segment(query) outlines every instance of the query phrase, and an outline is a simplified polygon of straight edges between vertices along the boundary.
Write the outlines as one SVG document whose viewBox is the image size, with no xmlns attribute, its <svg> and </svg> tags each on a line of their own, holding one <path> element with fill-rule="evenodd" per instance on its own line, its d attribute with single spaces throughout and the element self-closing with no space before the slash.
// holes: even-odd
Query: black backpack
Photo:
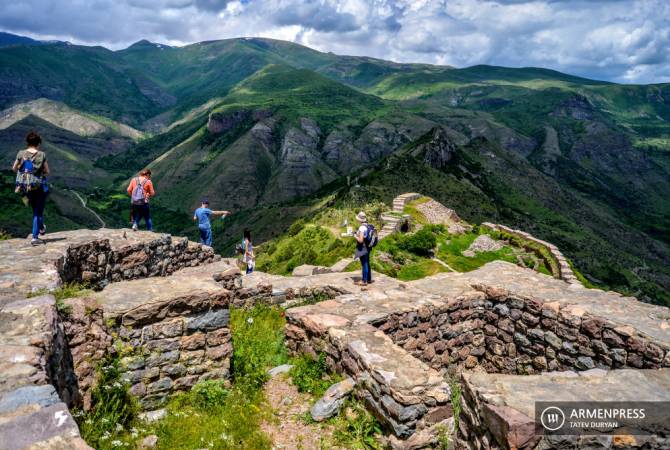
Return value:
<svg viewBox="0 0 670 450">
<path fill-rule="evenodd" d="M 370 224 L 366 224 L 367 230 L 367 235 L 365 239 L 365 243 L 366 247 L 370 249 L 374 247 L 378 244 L 378 237 L 377 232 L 374 226 Z"/>
</svg>

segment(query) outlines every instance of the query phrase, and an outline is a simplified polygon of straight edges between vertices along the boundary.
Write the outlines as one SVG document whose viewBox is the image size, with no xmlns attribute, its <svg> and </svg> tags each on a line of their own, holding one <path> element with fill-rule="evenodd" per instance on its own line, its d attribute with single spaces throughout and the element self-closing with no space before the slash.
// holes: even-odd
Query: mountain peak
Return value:
<svg viewBox="0 0 670 450">
<path fill-rule="evenodd" d="M 142 38 L 142 40 L 135 42 L 124 50 L 139 50 L 159 48 L 159 49 L 166 48 L 170 48 L 170 46 L 164 44 L 156 43 L 150 41 Z"/>
</svg>

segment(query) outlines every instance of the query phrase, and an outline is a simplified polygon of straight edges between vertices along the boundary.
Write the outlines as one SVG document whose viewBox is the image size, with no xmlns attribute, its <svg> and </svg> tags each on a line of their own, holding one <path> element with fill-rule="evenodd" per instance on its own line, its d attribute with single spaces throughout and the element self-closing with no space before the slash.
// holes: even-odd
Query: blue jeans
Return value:
<svg viewBox="0 0 670 450">
<path fill-rule="evenodd" d="M 33 210 L 32 234 L 34 239 L 38 239 L 39 235 L 39 231 L 44 227 L 44 220 L 43 216 L 46 202 L 47 193 L 41 188 L 27 192 L 29 203 Z"/>
<path fill-rule="evenodd" d="M 209 246 L 213 245 L 212 244 L 212 232 L 211 228 L 199 228 L 200 236 L 200 243 Z"/>
<path fill-rule="evenodd" d="M 372 281 L 371 275 L 370 260 L 370 253 L 368 252 L 367 254 L 360 256 L 360 259 L 362 267 L 362 281 L 367 283 L 371 283 Z"/>
<path fill-rule="evenodd" d="M 148 203 L 141 205 L 132 205 L 133 217 L 133 221 L 135 225 L 139 226 L 141 219 L 144 218 L 146 225 L 147 230 L 150 231 L 153 229 L 151 216 L 150 213 L 150 208 Z"/>
</svg>

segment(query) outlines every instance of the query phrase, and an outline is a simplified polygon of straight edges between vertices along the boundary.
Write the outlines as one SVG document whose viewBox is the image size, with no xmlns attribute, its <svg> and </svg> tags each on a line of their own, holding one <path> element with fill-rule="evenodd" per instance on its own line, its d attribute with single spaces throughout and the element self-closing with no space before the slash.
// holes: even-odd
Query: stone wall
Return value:
<svg viewBox="0 0 670 450">
<path fill-rule="evenodd" d="M 548 242 L 539 239 L 526 232 L 520 230 L 516 230 L 503 225 L 485 222 L 480 225 L 495 231 L 501 231 L 541 245 L 549 251 L 557 264 L 559 273 L 554 275 L 568 283 L 581 286 L 581 282 L 577 278 L 564 255 L 562 253 L 556 246 Z M 546 261 L 550 265 L 552 265 L 550 261 Z"/>
<path fill-rule="evenodd" d="M 146 332 L 139 335 L 141 354 L 147 349 L 158 349 L 154 356 L 149 352 L 144 365 L 158 369 L 157 386 L 145 385 L 147 392 L 163 392 L 161 387 L 173 382 L 179 387 L 193 381 L 182 375 L 178 363 L 169 368 L 161 363 L 156 365 L 151 358 L 169 359 L 166 355 L 175 344 L 162 335 L 176 332 L 181 314 L 181 333 L 174 336 L 184 351 L 200 352 L 214 359 L 204 372 L 199 368 L 186 368 L 202 376 L 226 376 L 229 365 L 230 334 L 227 328 L 227 303 L 216 310 L 189 310 L 178 300 L 172 303 L 176 309 L 159 309 L 150 323 L 123 325 L 105 315 L 107 305 L 101 291 L 81 299 L 70 299 L 58 305 L 52 295 L 35 295 L 58 287 L 67 282 L 86 282 L 96 289 L 128 283 L 137 278 L 159 277 L 144 285 L 160 289 L 160 281 L 172 278 L 162 276 L 197 266 L 213 266 L 218 258 L 209 247 L 155 233 L 100 229 L 53 233 L 46 236 L 47 246 L 31 247 L 25 239 L 0 241 L 0 449 L 49 448 L 89 448 L 81 437 L 67 406 L 89 404 L 97 365 L 116 351 L 115 342 L 130 348 L 138 343 L 137 327 Z M 234 283 L 220 269 L 217 290 L 227 293 Z M 261 288 L 249 291 L 238 289 L 239 298 L 236 302 L 247 302 L 257 291 L 268 297 L 269 293 Z M 208 314 L 215 314 L 222 326 L 213 329 Z M 118 298 L 137 296 L 137 288 L 132 289 Z M 140 392 L 143 385 L 136 383 L 135 390 Z M 216 284 L 210 272 L 207 279 Z M 135 376 L 135 371 L 128 370 L 128 376 Z M 195 278 L 195 285 L 204 280 Z M 144 402 L 156 401 L 155 396 Z M 139 314 L 140 308 L 129 315 Z M 169 314 L 161 317 L 160 311 Z"/>
<path fill-rule="evenodd" d="M 375 335 L 376 330 L 372 327 L 342 334 L 336 332 L 323 334 L 323 330 L 306 328 L 303 324 L 288 323 L 285 330 L 289 352 L 294 355 L 307 354 L 316 359 L 321 352 L 326 355 L 325 360 L 330 370 L 350 376 L 356 381 L 355 393 L 363 401 L 375 417 L 395 436 L 401 439 L 407 439 L 416 433 L 427 430 L 452 417 L 453 413 L 450 403 L 450 387 L 442 378 L 414 361 L 404 352 L 398 352 L 396 347 L 382 335 Z M 395 370 L 396 367 L 403 367 L 404 373 Z M 365 342 L 359 333 L 365 334 Z M 392 367 L 384 367 L 385 363 Z"/>
<path fill-rule="evenodd" d="M 100 289 L 110 282 L 157 276 L 166 276 L 183 267 L 190 267 L 215 261 L 219 259 L 210 247 L 191 242 L 186 238 L 173 238 L 168 234 L 149 240 L 143 240 L 122 245 L 112 246 L 109 239 L 99 239 L 68 247 L 64 256 L 56 262 L 62 282 L 86 282 Z"/>
<path fill-rule="evenodd" d="M 153 410 L 163 405 L 172 393 L 188 389 L 202 379 L 230 379 L 230 360 L 232 353 L 230 326 L 230 305 L 243 306 L 254 303 L 268 302 L 272 299 L 270 287 L 241 288 L 239 269 L 231 268 L 225 272 L 208 273 L 206 265 L 199 274 L 187 273 L 183 278 L 194 278 L 197 285 L 200 274 L 206 276 L 212 284 L 217 283 L 219 287 L 186 293 L 176 292 L 148 301 L 141 297 L 141 305 L 117 311 L 105 308 L 105 302 L 116 294 L 136 290 L 138 281 L 110 284 L 111 292 L 107 289 L 87 297 L 66 299 L 67 312 L 63 317 L 67 339 L 73 362 L 76 385 L 70 385 L 71 404 L 89 408 L 91 394 L 96 382 L 98 365 L 108 357 L 118 357 L 123 379 L 131 385 L 130 392 L 139 399 L 144 409 Z M 171 280 L 167 278 L 153 282 L 160 285 Z"/>
<path fill-rule="evenodd" d="M 449 369 L 453 373 L 480 367 L 490 373 L 531 374 L 547 371 L 584 370 L 595 368 L 651 368 L 670 367 L 670 347 L 640 334 L 631 327 L 617 325 L 605 318 L 592 315 L 575 305 L 567 305 L 514 295 L 502 290 L 481 287 L 483 291 L 461 296 L 452 303 L 432 308 L 425 307 L 415 311 L 392 314 L 379 325 L 379 329 L 389 334 L 395 343 L 436 369 Z"/>
</svg>

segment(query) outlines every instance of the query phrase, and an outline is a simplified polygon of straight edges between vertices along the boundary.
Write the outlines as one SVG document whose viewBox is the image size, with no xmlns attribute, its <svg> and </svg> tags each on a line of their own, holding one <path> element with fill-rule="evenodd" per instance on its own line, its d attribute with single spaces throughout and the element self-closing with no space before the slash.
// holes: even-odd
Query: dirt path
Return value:
<svg viewBox="0 0 670 450">
<path fill-rule="evenodd" d="M 266 397 L 273 411 L 273 419 L 262 424 L 263 431 L 269 435 L 273 442 L 273 450 L 309 450 L 336 449 L 330 444 L 332 440 L 333 426 L 316 423 L 308 423 L 304 418 L 308 412 L 314 400 L 309 394 L 299 393 L 296 388 L 285 375 L 277 375 L 267 382 L 264 389 Z"/>
<path fill-rule="evenodd" d="M 70 189 L 70 193 L 71 191 L 79 200 L 83 208 L 90 212 L 99 221 L 101 225 L 101 229 L 106 227 L 106 225 L 104 221 L 97 213 L 87 206 L 86 201 L 79 193 L 75 191 Z"/>
</svg>

